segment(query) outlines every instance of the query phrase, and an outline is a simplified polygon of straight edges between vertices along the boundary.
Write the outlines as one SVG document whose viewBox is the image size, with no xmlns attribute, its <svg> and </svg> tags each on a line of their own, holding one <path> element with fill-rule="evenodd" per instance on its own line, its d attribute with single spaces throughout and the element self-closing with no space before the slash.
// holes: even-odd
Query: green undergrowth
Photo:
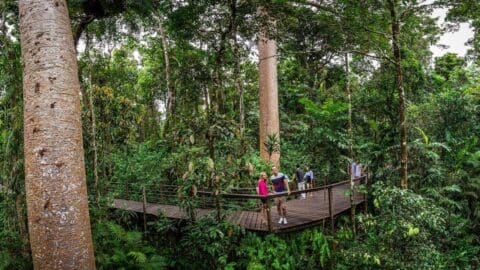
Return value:
<svg viewBox="0 0 480 270">
<path fill-rule="evenodd" d="M 277 235 L 273 234 L 263 235 L 250 232 L 226 222 L 218 222 L 212 217 L 201 218 L 194 222 L 179 223 L 162 217 L 148 223 L 148 236 L 144 238 L 132 222 L 128 231 L 111 221 L 105 221 L 94 226 L 97 262 L 98 269 L 268 269 L 435 269 L 473 269 L 478 263 L 479 246 L 478 239 L 469 232 L 469 221 L 426 196 L 407 190 L 389 187 L 382 183 L 373 185 L 372 214 L 357 214 L 357 234 L 354 235 L 347 217 L 338 217 L 337 222 L 337 230 L 333 232 L 323 232 L 321 227 L 310 228 L 299 232 Z"/>
</svg>

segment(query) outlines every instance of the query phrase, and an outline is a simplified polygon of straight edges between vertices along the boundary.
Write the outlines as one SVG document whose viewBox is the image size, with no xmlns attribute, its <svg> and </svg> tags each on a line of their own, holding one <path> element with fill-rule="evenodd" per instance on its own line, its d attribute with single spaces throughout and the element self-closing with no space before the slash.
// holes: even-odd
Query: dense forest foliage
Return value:
<svg viewBox="0 0 480 270">
<path fill-rule="evenodd" d="M 275 0 L 173 1 L 149 0 L 69 0 L 68 6 L 79 69 L 84 156 L 96 267 L 100 269 L 477 269 L 480 264 L 480 35 L 480 2 L 464 0 L 415 1 L 381 0 L 295 1 Z M 258 34 L 261 30 L 277 43 L 281 170 L 292 176 L 297 164 L 310 164 L 320 185 L 348 179 L 348 165 L 354 159 L 361 162 L 369 171 L 368 211 L 357 211 L 354 231 L 348 215 L 337 217 L 335 231 L 320 226 L 288 234 L 259 234 L 250 232 L 212 216 L 178 222 L 167 218 L 150 219 L 145 233 L 139 216 L 131 212 L 109 209 L 117 187 L 166 184 L 182 186 L 178 196 L 184 207 L 191 207 L 189 193 L 193 187 L 223 191 L 241 187 L 255 188 L 260 171 L 270 172 L 270 165 L 259 156 L 259 107 Z M 33 269 L 28 233 L 24 165 L 22 66 L 18 1 L 0 0 L 0 225 L 0 269 Z M 431 48 L 443 33 L 461 22 L 468 22 L 474 31 L 468 54 L 464 57 L 449 53 L 433 58 Z M 445 28 L 440 27 L 431 12 L 439 7 L 447 11 Z"/>
</svg>

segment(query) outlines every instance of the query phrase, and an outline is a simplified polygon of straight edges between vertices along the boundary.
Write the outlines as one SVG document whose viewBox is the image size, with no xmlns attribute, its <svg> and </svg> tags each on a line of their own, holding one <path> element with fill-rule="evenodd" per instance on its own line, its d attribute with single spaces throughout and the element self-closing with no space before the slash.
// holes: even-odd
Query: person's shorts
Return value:
<svg viewBox="0 0 480 270">
<path fill-rule="evenodd" d="M 286 197 L 278 197 L 273 200 L 275 200 L 275 204 L 277 205 L 281 205 L 286 203 Z"/>
<path fill-rule="evenodd" d="M 306 182 L 310 184 L 313 183 L 313 179 L 307 179 Z"/>
</svg>

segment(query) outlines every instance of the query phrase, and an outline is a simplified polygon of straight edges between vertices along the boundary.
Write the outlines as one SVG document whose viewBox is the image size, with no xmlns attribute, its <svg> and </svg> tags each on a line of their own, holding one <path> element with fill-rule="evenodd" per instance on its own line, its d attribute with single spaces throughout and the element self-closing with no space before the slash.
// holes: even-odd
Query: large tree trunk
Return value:
<svg viewBox="0 0 480 270">
<path fill-rule="evenodd" d="M 25 181 L 29 232 L 34 268 L 39 269 L 94 269 L 95 265 L 88 207 L 80 106 L 80 87 L 76 55 L 66 0 L 19 0 L 20 26 L 23 63 L 24 115 L 24 131 Z"/>
<path fill-rule="evenodd" d="M 399 41 L 400 29 L 400 23 L 398 17 L 397 10 L 398 4 L 398 0 L 389 0 L 389 6 L 391 18 L 392 40 L 392 48 L 393 52 L 396 71 L 395 80 L 399 96 L 400 139 L 401 159 L 401 179 L 400 186 L 404 189 L 408 188 L 408 181 L 407 168 L 408 160 L 407 137 L 407 130 L 405 112 L 405 94 L 403 82 L 403 77 L 401 65 L 401 54 Z"/>
<path fill-rule="evenodd" d="M 260 32 L 259 37 L 259 99 L 260 121 L 259 135 L 260 151 L 260 155 L 262 159 L 268 162 L 271 161 L 273 165 L 279 167 L 280 163 L 280 152 L 275 152 L 273 153 L 270 160 L 269 154 L 265 147 L 268 135 L 275 134 L 280 138 L 279 121 L 278 94 L 277 77 L 276 42 L 267 38 L 264 32 Z"/>
</svg>

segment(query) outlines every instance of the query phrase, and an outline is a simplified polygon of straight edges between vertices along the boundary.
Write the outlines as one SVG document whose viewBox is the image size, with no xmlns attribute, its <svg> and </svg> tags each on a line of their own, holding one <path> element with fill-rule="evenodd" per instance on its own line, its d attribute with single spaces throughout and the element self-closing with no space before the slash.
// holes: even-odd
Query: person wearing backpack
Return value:
<svg viewBox="0 0 480 270">
<path fill-rule="evenodd" d="M 304 178 L 306 182 L 307 186 L 307 189 L 310 189 L 314 187 L 314 177 L 313 172 L 310 168 L 309 166 L 305 166 L 305 170 L 306 172 Z M 313 195 L 314 194 L 310 195 L 313 196 Z"/>
<path fill-rule="evenodd" d="M 297 164 L 295 173 L 294 176 L 295 180 L 296 178 L 298 190 L 305 190 L 305 185 L 304 172 L 301 168 L 300 165 Z M 301 193 L 300 195 L 300 199 L 305 199 L 306 197 L 306 193 Z"/>
</svg>

